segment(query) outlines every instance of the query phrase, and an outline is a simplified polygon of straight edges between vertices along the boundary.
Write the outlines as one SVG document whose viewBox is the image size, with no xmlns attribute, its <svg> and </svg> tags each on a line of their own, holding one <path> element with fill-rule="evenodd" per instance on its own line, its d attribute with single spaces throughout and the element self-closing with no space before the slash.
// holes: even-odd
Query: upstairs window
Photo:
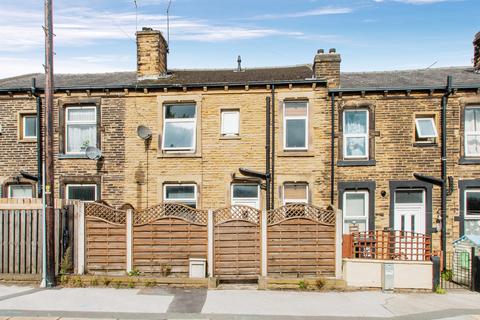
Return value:
<svg viewBox="0 0 480 320">
<path fill-rule="evenodd" d="M 284 138 L 284 150 L 304 150 L 308 149 L 308 102 L 304 101 L 286 101 L 284 104 Z"/>
<path fill-rule="evenodd" d="M 466 190 L 465 193 L 465 218 L 467 219 L 472 218 L 476 218 L 476 219 L 480 218 L 480 189 L 474 189 L 470 190 Z"/>
<path fill-rule="evenodd" d="M 369 126 L 368 119 L 368 110 L 346 110 L 343 114 L 343 126 L 344 130 L 343 137 L 343 155 L 345 159 L 368 159 L 369 137 L 368 130 Z"/>
<path fill-rule="evenodd" d="M 30 115 L 23 115 L 22 118 L 21 127 L 22 125 L 21 132 L 21 139 L 28 140 L 36 140 L 37 136 L 37 119 L 36 115 L 32 114 L 28 114 Z"/>
<path fill-rule="evenodd" d="M 188 206 L 192 208 L 197 208 L 197 186 L 194 184 L 165 184 L 164 187 L 164 201 L 169 202 L 182 204 Z"/>
<path fill-rule="evenodd" d="M 465 143 L 464 150 L 465 148 L 465 156 L 480 157 L 480 106 L 475 107 L 469 107 L 465 109 L 464 139 Z"/>
<path fill-rule="evenodd" d="M 195 151 L 196 127 L 196 106 L 193 104 L 179 104 L 175 105 L 164 105 L 164 123 L 163 130 L 162 149 L 168 151 Z"/>
<path fill-rule="evenodd" d="M 97 111 L 95 106 L 85 106 L 80 107 L 66 107 L 66 154 L 80 154 L 85 152 L 86 148 L 90 146 L 97 147 Z"/>
<path fill-rule="evenodd" d="M 285 183 L 283 187 L 283 204 L 286 205 L 298 203 L 304 204 L 308 204 L 308 185 L 305 183 Z"/>
<path fill-rule="evenodd" d="M 19 184 L 17 185 L 9 185 L 8 188 L 8 197 L 11 198 L 33 198 L 33 187 L 32 185 L 24 184 Z"/>
<path fill-rule="evenodd" d="M 239 136 L 239 130 L 240 114 L 239 110 L 222 110 L 221 113 L 221 135 L 224 136 Z"/>
<path fill-rule="evenodd" d="M 438 136 L 437 128 L 436 126 L 435 117 L 430 115 L 417 115 L 415 119 L 415 142 L 422 143 L 435 143 Z"/>
<path fill-rule="evenodd" d="M 88 202 L 93 202 L 97 200 L 97 185 L 95 184 L 67 184 L 66 187 L 66 195 L 67 199 L 72 200 L 78 200 Z"/>
<path fill-rule="evenodd" d="M 232 186 L 231 205 L 243 205 L 253 207 L 260 210 L 260 201 L 259 196 L 260 192 L 260 188 L 258 184 L 233 184 Z"/>
</svg>

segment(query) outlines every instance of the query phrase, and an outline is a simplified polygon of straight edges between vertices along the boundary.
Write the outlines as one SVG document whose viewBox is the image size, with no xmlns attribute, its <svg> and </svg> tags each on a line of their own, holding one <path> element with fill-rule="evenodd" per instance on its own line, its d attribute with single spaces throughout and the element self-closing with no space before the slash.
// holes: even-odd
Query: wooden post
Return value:
<svg viewBox="0 0 480 320">
<path fill-rule="evenodd" d="M 268 221 L 267 220 L 267 210 L 263 209 L 261 215 L 261 268 L 261 273 L 262 277 L 267 277 L 267 260 L 267 247 L 268 243 L 267 228 Z"/>
<path fill-rule="evenodd" d="M 343 229 L 343 217 L 342 210 L 337 209 L 336 212 L 336 232 L 335 239 L 336 243 L 335 248 L 335 276 L 338 280 L 342 278 L 342 251 Z"/>
<path fill-rule="evenodd" d="M 208 277 L 213 277 L 214 275 L 214 225 L 213 212 L 212 210 L 208 210 L 207 228 L 208 248 L 207 262 L 208 268 Z"/>
<path fill-rule="evenodd" d="M 127 257 L 126 266 L 126 272 L 128 273 L 132 271 L 133 269 L 133 213 L 132 209 L 128 209 L 126 213 L 126 259 Z"/>
<path fill-rule="evenodd" d="M 77 235 L 76 239 L 77 247 L 76 254 L 77 252 L 77 273 L 81 275 L 85 273 L 85 244 L 86 240 L 85 233 L 85 205 L 83 202 L 79 202 L 77 212 L 78 212 L 77 217 Z"/>
</svg>

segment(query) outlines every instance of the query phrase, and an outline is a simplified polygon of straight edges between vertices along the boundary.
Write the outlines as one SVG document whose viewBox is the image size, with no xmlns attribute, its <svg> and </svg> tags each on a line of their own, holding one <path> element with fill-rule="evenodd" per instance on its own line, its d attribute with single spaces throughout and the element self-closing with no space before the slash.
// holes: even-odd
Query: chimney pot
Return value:
<svg viewBox="0 0 480 320">
<path fill-rule="evenodd" d="M 318 49 L 317 52 L 317 54 L 323 54 L 324 53 L 324 49 Z"/>
<path fill-rule="evenodd" d="M 330 48 L 329 53 L 336 53 L 336 49 L 334 48 Z"/>
</svg>

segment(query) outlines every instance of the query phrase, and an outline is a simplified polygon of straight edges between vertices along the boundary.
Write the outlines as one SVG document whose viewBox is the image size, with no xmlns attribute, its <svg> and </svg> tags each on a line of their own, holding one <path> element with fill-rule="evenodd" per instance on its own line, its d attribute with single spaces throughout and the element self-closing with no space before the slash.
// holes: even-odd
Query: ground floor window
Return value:
<svg viewBox="0 0 480 320">
<path fill-rule="evenodd" d="M 98 200 L 97 197 L 97 185 L 95 184 L 67 184 L 66 187 L 66 196 L 68 200 L 79 200 L 87 202 L 92 202 Z"/>
<path fill-rule="evenodd" d="M 466 189 L 465 192 L 464 201 L 465 201 L 464 205 L 465 229 L 465 234 L 470 235 L 480 235 L 480 189 Z"/>
<path fill-rule="evenodd" d="M 349 233 L 352 231 L 367 231 L 368 229 L 369 197 L 368 191 L 345 191 L 343 194 L 343 229 L 344 233 Z"/>
<path fill-rule="evenodd" d="M 11 198 L 33 198 L 33 186 L 29 184 L 21 184 L 15 185 L 13 184 L 8 186 L 8 197 Z"/>
<path fill-rule="evenodd" d="M 188 206 L 192 208 L 197 208 L 197 186 L 194 184 L 164 184 L 164 202 L 170 202 L 182 204 Z"/>
<path fill-rule="evenodd" d="M 257 184 L 243 184 L 237 183 L 239 184 L 232 184 L 231 195 L 231 205 L 243 205 L 253 207 L 260 210 L 260 201 L 259 197 L 260 193 L 260 186 Z"/>
<path fill-rule="evenodd" d="M 285 183 L 283 186 L 283 205 L 293 204 L 297 203 L 308 204 L 308 183 Z"/>
</svg>

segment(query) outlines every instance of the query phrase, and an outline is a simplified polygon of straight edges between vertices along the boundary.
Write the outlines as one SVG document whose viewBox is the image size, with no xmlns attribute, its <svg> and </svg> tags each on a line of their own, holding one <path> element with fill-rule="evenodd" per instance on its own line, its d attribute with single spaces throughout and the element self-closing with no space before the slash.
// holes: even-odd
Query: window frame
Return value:
<svg viewBox="0 0 480 320">
<path fill-rule="evenodd" d="M 37 135 L 38 131 L 37 124 L 37 114 L 35 113 L 27 113 L 25 114 L 21 114 L 21 127 L 22 125 L 21 132 L 21 139 L 24 140 L 37 140 Z M 26 119 L 28 118 L 34 118 L 35 120 L 35 134 L 34 136 L 30 136 L 26 135 L 25 128 L 26 130 Z"/>
<path fill-rule="evenodd" d="M 434 117 L 427 116 L 423 117 L 416 116 L 415 118 L 415 122 L 416 136 L 421 139 L 434 139 L 438 138 L 438 131 L 436 126 L 436 122 Z M 434 135 L 421 135 L 420 133 L 421 129 L 420 131 L 419 121 L 429 120 L 434 132 Z M 423 142 L 420 140 L 416 140 L 416 142 Z"/>
<path fill-rule="evenodd" d="M 162 109 L 163 116 L 162 139 L 162 151 L 168 152 L 191 153 L 196 153 L 197 143 L 196 141 L 197 137 L 197 128 L 198 108 L 196 103 L 169 103 L 163 105 L 163 111 Z M 192 141 L 192 145 L 190 148 L 180 147 L 165 147 L 165 135 L 167 123 L 184 123 L 187 122 L 193 122 L 194 125 Z M 182 118 L 166 119 L 166 110 L 168 106 L 183 106 L 189 105 L 194 106 L 195 110 L 195 118 Z"/>
<path fill-rule="evenodd" d="M 171 200 L 167 199 L 167 187 L 189 186 L 194 186 L 194 193 L 195 209 L 199 208 L 198 207 L 198 193 L 197 184 L 193 183 L 164 183 L 163 186 L 163 201 L 166 203 L 175 203 L 187 206 L 189 206 L 183 202 L 191 202 L 192 199 L 186 198 L 178 198 L 174 200 Z"/>
<path fill-rule="evenodd" d="M 81 155 L 86 153 L 81 151 L 77 152 L 68 151 L 68 129 L 69 125 L 82 124 L 95 125 L 95 134 L 96 136 L 94 140 L 95 144 L 94 147 L 98 147 L 98 114 L 97 105 L 74 105 L 66 106 L 64 116 L 65 126 L 64 130 L 65 138 L 64 144 L 65 150 L 65 154 L 72 155 Z M 86 109 L 94 109 L 95 118 L 94 120 L 84 121 L 76 121 L 68 120 L 69 111 L 75 109 L 79 110 Z"/>
<path fill-rule="evenodd" d="M 464 191 L 464 209 L 463 207 L 464 219 L 467 220 L 476 220 L 480 219 L 480 212 L 477 214 L 472 215 L 470 214 L 467 215 L 467 209 L 468 197 L 468 193 L 473 192 L 475 192 L 480 193 L 480 188 L 466 188 Z"/>
<path fill-rule="evenodd" d="M 65 199 L 70 200 L 76 200 L 84 202 L 89 202 L 87 203 L 95 202 L 99 200 L 98 193 L 98 185 L 94 183 L 74 183 L 70 184 L 68 183 L 66 184 L 65 185 Z M 85 200 L 72 199 L 69 199 L 69 188 L 72 187 L 92 187 L 92 186 L 96 189 L 94 190 L 95 198 L 94 200 L 83 201 Z"/>
<path fill-rule="evenodd" d="M 310 106 L 308 100 L 288 100 L 283 102 L 283 150 L 290 151 L 305 151 L 309 149 L 309 118 Z M 287 120 L 305 120 L 305 147 L 287 147 Z M 286 105 L 289 103 L 297 103 L 302 102 L 306 104 L 306 111 L 305 116 L 286 116 Z"/>
<path fill-rule="evenodd" d="M 342 228 L 344 233 L 348 233 L 348 230 L 345 230 L 345 220 L 365 220 L 365 231 L 369 231 L 370 229 L 369 225 L 370 221 L 370 207 L 369 209 L 370 203 L 370 194 L 369 190 L 344 190 L 342 195 L 343 199 L 342 198 L 343 203 L 342 222 Z M 346 216 L 347 200 L 347 194 L 364 194 L 364 211 L 365 215 L 363 217 L 359 216 Z"/>
<path fill-rule="evenodd" d="M 342 115 L 342 122 L 343 126 L 342 129 L 343 141 L 342 151 L 343 159 L 348 160 L 369 160 L 370 158 L 369 152 L 370 152 L 369 140 L 370 136 L 370 110 L 362 108 L 363 109 L 344 109 Z M 365 113 L 366 121 L 366 133 L 358 134 L 347 133 L 346 118 L 346 114 L 349 112 L 361 112 Z M 347 138 L 365 138 L 365 156 L 347 156 Z"/>
<path fill-rule="evenodd" d="M 235 199 L 241 199 L 246 200 L 255 201 L 256 206 L 253 208 L 260 209 L 261 201 L 261 195 L 260 184 L 256 183 L 249 183 L 235 182 L 237 183 L 232 183 L 231 186 L 230 202 L 232 206 L 237 205 L 243 205 L 241 204 L 237 204 Z M 234 186 L 245 185 L 256 186 L 257 188 L 257 198 L 236 198 L 232 195 L 234 195 Z"/>
<path fill-rule="evenodd" d="M 220 135 L 223 137 L 239 137 L 240 135 L 240 110 L 238 109 L 221 109 L 220 114 L 220 122 L 221 120 L 220 129 Z M 227 133 L 223 130 L 225 129 L 224 124 L 224 117 L 223 119 L 224 114 L 228 114 L 228 113 L 232 114 L 232 113 L 237 115 L 237 132 L 235 133 Z"/>
<path fill-rule="evenodd" d="M 297 204 L 308 204 L 309 202 L 309 184 L 306 182 L 296 182 L 298 183 L 290 182 L 284 182 L 282 186 L 282 202 L 284 206 L 288 204 L 286 203 Z M 289 199 L 285 198 L 285 186 L 288 185 L 305 185 L 306 189 L 306 198 L 304 199 L 302 199 L 306 201 L 304 201 L 297 199 Z"/>
<path fill-rule="evenodd" d="M 466 114 L 468 110 L 476 109 L 480 110 L 480 105 L 470 105 L 472 106 L 467 106 L 464 108 L 463 127 L 464 131 L 463 135 L 464 143 L 464 153 L 465 157 L 473 158 L 477 158 L 480 157 L 480 152 L 476 154 L 469 154 L 467 145 L 468 141 L 467 137 L 470 135 L 476 136 L 476 135 L 480 136 L 480 131 L 468 131 L 467 133 L 466 122 Z"/>
<path fill-rule="evenodd" d="M 12 199 L 30 199 L 35 198 L 35 194 L 34 185 L 25 183 L 20 183 L 16 184 L 8 184 L 7 189 L 7 198 Z M 12 192 L 11 188 L 18 186 L 29 186 L 32 192 L 32 196 L 30 197 L 12 197 Z"/>
</svg>

